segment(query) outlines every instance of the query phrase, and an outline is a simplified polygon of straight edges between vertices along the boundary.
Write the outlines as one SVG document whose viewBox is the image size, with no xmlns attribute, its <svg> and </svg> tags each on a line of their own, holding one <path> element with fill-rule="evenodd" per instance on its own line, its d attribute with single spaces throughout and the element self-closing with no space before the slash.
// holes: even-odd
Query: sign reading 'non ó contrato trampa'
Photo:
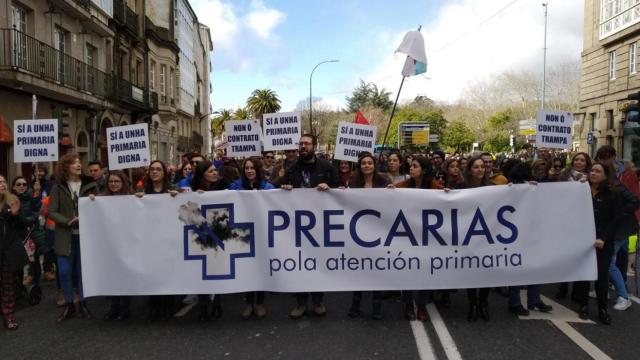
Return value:
<svg viewBox="0 0 640 360">
<path fill-rule="evenodd" d="M 301 114 L 298 112 L 282 112 L 280 113 L 263 114 L 264 135 L 263 140 L 264 151 L 268 150 L 273 151 L 298 149 L 298 145 L 301 134 Z"/>
<path fill-rule="evenodd" d="M 225 121 L 225 128 L 227 136 L 227 156 L 232 157 L 244 157 L 259 156 L 261 155 L 262 147 L 260 135 L 261 135 L 261 128 L 259 122 L 256 120 L 237 120 L 233 121 Z"/>
<path fill-rule="evenodd" d="M 14 163 L 58 161 L 58 119 L 39 119 L 37 120 L 14 120 Z"/>
<path fill-rule="evenodd" d="M 360 153 L 366 151 L 373 153 L 376 137 L 376 126 L 344 122 L 340 122 L 339 124 L 336 142 L 335 155 L 335 159 L 357 162 Z"/>
<path fill-rule="evenodd" d="M 542 148 L 552 148 L 567 149 L 572 147 L 572 134 L 573 114 L 569 112 L 560 112 L 544 110 L 540 110 L 537 115 L 536 128 L 536 146 Z"/>
<path fill-rule="evenodd" d="M 107 143 L 108 151 L 109 169 L 115 170 L 147 166 L 150 164 L 149 140 L 147 123 L 142 123 L 130 125 L 107 128 Z"/>
</svg>

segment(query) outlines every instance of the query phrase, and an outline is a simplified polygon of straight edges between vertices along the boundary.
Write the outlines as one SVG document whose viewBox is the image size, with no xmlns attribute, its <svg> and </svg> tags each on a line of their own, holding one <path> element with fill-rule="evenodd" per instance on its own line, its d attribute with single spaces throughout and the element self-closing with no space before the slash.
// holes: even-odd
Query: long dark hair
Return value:
<svg viewBox="0 0 640 360">
<path fill-rule="evenodd" d="M 149 168 L 155 163 L 159 163 L 163 170 L 163 174 L 162 187 L 161 192 L 164 193 L 168 192 L 170 188 L 170 181 L 167 169 L 165 163 L 160 160 L 155 160 L 150 163 Z M 146 179 L 145 186 L 145 193 L 150 194 L 155 193 L 153 185 L 153 181 L 151 179 L 149 174 Z"/>
<path fill-rule="evenodd" d="M 399 160 L 399 174 L 402 175 L 406 174 L 406 172 L 405 161 L 401 153 L 397 150 L 391 150 L 388 155 L 387 158 L 387 164 L 389 159 L 392 155 L 395 155 Z"/>
<path fill-rule="evenodd" d="M 29 184 L 27 180 L 24 176 L 16 176 L 11 183 L 11 187 L 8 191 L 15 195 L 19 195 L 14 190 L 16 182 L 21 179 L 25 180 L 26 183 L 27 181 L 27 185 L 25 188 L 25 193 L 28 193 L 29 188 Z"/>
<path fill-rule="evenodd" d="M 470 158 L 466 166 L 464 173 L 465 184 L 469 187 L 476 186 L 471 182 L 475 181 L 471 174 L 471 169 L 474 163 L 478 161 L 478 160 L 483 162 L 481 156 L 475 156 Z M 479 185 L 480 186 L 486 186 L 491 184 L 489 179 L 489 175 L 490 171 L 485 170 L 484 175 Z"/>
<path fill-rule="evenodd" d="M 249 190 L 257 189 L 261 189 L 261 183 L 264 179 L 264 174 L 262 162 L 261 160 L 255 157 L 250 157 L 252 158 L 247 158 L 243 161 L 242 165 L 240 178 L 242 183 L 242 188 Z M 253 184 L 250 181 L 246 176 L 245 167 L 248 162 L 252 163 L 255 169 L 256 177 Z"/>
<path fill-rule="evenodd" d="M 603 169 L 605 178 L 598 186 L 598 190 L 606 190 L 613 191 L 615 190 L 615 186 L 618 180 L 617 180 L 615 171 L 613 167 L 608 160 L 601 161 L 595 161 L 592 166 L 600 165 Z"/>
<path fill-rule="evenodd" d="M 433 177 L 434 173 L 433 168 L 430 161 L 426 157 L 420 156 L 414 156 L 412 160 L 418 162 L 423 172 L 422 180 L 422 184 L 416 184 L 415 180 L 412 178 L 409 179 L 409 187 L 412 188 L 430 189 L 432 185 Z"/>
<path fill-rule="evenodd" d="M 584 172 L 587 173 L 591 170 L 593 163 L 590 156 L 585 152 L 578 152 L 572 157 L 570 165 L 570 170 L 573 170 L 574 162 L 575 164 L 575 159 L 580 155 L 581 155 L 585 158 L 586 162 L 585 168 Z"/>
<path fill-rule="evenodd" d="M 99 195 L 105 196 L 114 195 L 128 195 L 132 193 L 129 178 L 123 171 L 117 170 L 113 170 L 108 173 L 106 179 L 107 181 L 103 191 Z M 122 186 L 121 190 L 115 193 L 110 191 L 108 183 L 111 176 L 115 176 L 119 178 L 122 182 Z"/>
<path fill-rule="evenodd" d="M 192 175 L 191 187 L 193 191 L 201 190 L 208 191 L 227 189 L 228 185 L 227 181 L 221 176 L 220 171 L 216 170 L 218 173 L 218 180 L 214 183 L 209 183 L 205 180 L 204 175 L 211 167 L 215 167 L 213 163 L 209 160 L 204 160 L 199 162 L 193 171 Z"/>
<path fill-rule="evenodd" d="M 361 170 L 362 161 L 366 158 L 372 158 L 374 165 L 372 181 L 372 187 L 383 187 L 387 185 L 389 181 L 380 175 L 377 170 L 377 162 L 375 157 L 369 152 L 363 152 L 359 154 L 356 169 L 351 178 L 349 185 L 353 188 L 363 188 L 365 184 L 365 180 Z"/>
</svg>

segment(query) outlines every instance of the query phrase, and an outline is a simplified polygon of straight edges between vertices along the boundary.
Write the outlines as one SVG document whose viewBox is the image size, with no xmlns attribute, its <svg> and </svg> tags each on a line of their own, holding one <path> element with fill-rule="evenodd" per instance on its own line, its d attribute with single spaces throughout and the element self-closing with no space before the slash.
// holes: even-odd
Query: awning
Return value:
<svg viewBox="0 0 640 360">
<path fill-rule="evenodd" d="M 0 113 L 0 143 L 13 143 L 13 132 L 5 122 L 4 119 Z"/>
</svg>

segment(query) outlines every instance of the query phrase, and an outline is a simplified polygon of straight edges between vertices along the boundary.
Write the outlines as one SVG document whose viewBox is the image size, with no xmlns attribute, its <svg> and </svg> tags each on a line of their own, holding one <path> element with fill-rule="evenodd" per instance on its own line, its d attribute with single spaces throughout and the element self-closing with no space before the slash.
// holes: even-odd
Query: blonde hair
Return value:
<svg viewBox="0 0 640 360">
<path fill-rule="evenodd" d="M 18 198 L 14 195 L 10 193 L 9 187 L 7 179 L 4 175 L 0 175 L 0 177 L 4 179 L 7 184 L 7 192 L 4 194 L 0 194 L 0 208 L 4 208 L 6 204 L 7 205 L 11 206 L 15 201 L 18 201 Z"/>
</svg>

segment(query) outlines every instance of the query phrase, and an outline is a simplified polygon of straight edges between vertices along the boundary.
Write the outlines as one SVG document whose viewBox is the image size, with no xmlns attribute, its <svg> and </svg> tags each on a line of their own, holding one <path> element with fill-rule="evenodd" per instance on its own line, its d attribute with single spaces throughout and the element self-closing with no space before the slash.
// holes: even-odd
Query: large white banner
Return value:
<svg viewBox="0 0 640 360">
<path fill-rule="evenodd" d="M 591 197 L 588 185 L 581 183 L 499 186 L 453 191 L 406 189 L 334 189 L 324 192 L 308 189 L 253 191 L 225 191 L 163 195 L 97 197 L 94 201 L 84 197 L 80 201 L 80 229 L 83 283 L 85 296 L 115 295 L 231 293 L 258 290 L 285 292 L 312 291 L 439 289 L 501 286 L 591 280 L 596 279 L 595 236 Z"/>
<path fill-rule="evenodd" d="M 107 138 L 108 158 L 110 170 L 116 170 L 146 166 L 150 165 L 150 159 L 148 126 L 147 122 L 138 124 L 107 128 L 106 132 Z"/>
<path fill-rule="evenodd" d="M 573 112 L 560 112 L 544 110 L 539 110 L 537 114 L 536 129 L 536 146 L 540 148 L 554 148 L 567 149 L 571 148 L 573 143 L 572 138 Z"/>
<path fill-rule="evenodd" d="M 225 128 L 227 139 L 227 156 L 232 157 L 243 157 L 260 156 L 262 151 L 261 137 L 261 128 L 259 122 L 256 120 L 231 120 L 225 122 Z"/>
<path fill-rule="evenodd" d="M 46 162 L 58 160 L 58 119 L 39 119 L 35 120 L 14 120 L 14 163 L 32 162 Z"/>
<path fill-rule="evenodd" d="M 301 127 L 302 118 L 300 112 L 285 112 L 281 113 L 263 114 L 264 131 L 263 144 L 265 151 L 269 150 L 272 151 L 298 149 L 299 141 L 302 134 Z"/>
</svg>

